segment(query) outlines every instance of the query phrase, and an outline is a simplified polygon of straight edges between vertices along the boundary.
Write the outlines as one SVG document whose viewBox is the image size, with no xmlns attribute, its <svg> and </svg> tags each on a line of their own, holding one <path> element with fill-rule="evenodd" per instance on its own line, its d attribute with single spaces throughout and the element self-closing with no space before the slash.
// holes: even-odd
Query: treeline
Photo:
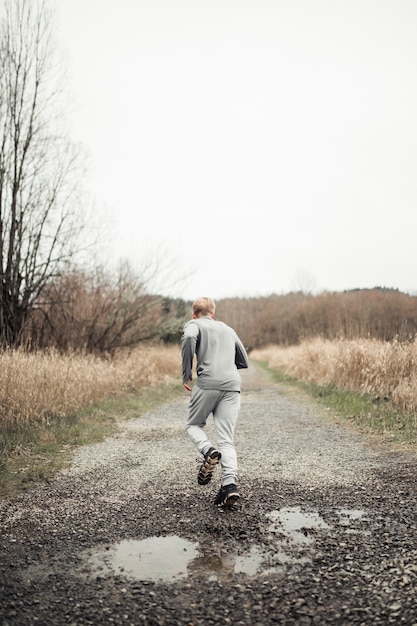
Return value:
<svg viewBox="0 0 417 626">
<path fill-rule="evenodd" d="M 146 281 L 127 264 L 123 264 L 116 272 L 109 272 L 102 268 L 96 268 L 89 271 L 73 270 L 56 277 L 45 285 L 33 307 L 29 311 L 12 348 L 23 348 L 27 351 L 52 348 L 62 353 L 73 351 L 95 354 L 111 354 L 122 348 L 132 349 L 145 342 L 163 342 L 167 344 L 178 342 L 183 325 L 189 314 L 189 308 L 183 300 L 168 298 L 152 293 Z"/>
<path fill-rule="evenodd" d="M 326 339 L 342 339 L 373 338 L 385 341 L 396 339 L 400 341 L 407 341 L 414 338 L 417 333 L 417 296 L 412 296 L 393 289 L 376 288 L 341 292 L 327 292 L 317 295 L 308 295 L 299 292 L 258 298 L 237 298 L 220 300 L 217 304 L 217 317 L 234 327 L 249 349 L 259 348 L 270 344 L 285 345 L 295 345 L 307 339 L 318 337 Z"/>
<path fill-rule="evenodd" d="M 145 342 L 179 344 L 184 324 L 191 316 L 191 301 L 153 294 L 146 283 L 126 264 L 120 267 L 117 273 L 110 274 L 103 269 L 68 272 L 47 283 L 22 327 L 16 343 L 12 347 L 24 347 L 28 352 L 52 347 L 62 353 L 70 351 L 98 354 L 111 354 L 122 348 L 133 348 Z M 261 348 L 272 344 L 285 346 L 296 345 L 310 338 L 335 339 L 371 338 L 386 341 L 397 340 L 402 342 L 412 340 L 417 334 L 417 297 L 390 289 L 375 288 L 367 290 L 358 290 L 310 295 L 299 292 L 265 297 L 224 299 L 217 301 L 216 317 L 235 328 L 249 350 Z"/>
</svg>

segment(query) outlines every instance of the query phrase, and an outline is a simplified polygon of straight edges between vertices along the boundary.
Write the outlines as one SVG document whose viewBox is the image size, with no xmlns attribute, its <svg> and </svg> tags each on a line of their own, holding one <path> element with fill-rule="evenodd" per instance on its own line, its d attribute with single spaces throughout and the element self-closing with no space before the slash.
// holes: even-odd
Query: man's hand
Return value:
<svg viewBox="0 0 417 626">
<path fill-rule="evenodd" d="M 183 383 L 183 385 L 186 390 L 191 392 L 192 390 L 192 389 L 187 383 Z M 192 379 L 192 377 L 190 377 L 189 381 L 193 380 Z"/>
</svg>

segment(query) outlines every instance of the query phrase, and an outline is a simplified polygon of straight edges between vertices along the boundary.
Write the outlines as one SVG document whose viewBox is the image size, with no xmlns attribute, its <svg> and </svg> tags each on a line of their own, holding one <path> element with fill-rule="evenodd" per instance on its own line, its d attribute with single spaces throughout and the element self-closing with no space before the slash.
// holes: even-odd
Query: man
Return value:
<svg viewBox="0 0 417 626">
<path fill-rule="evenodd" d="M 240 397 L 241 379 L 237 369 L 248 368 L 248 358 L 245 348 L 234 330 L 222 322 L 215 320 L 215 303 L 207 297 L 196 299 L 192 307 L 192 319 L 184 327 L 181 343 L 182 349 L 183 386 L 191 392 L 186 430 L 188 435 L 195 446 L 205 457 L 198 473 L 198 484 L 203 485 L 209 484 L 218 462 L 222 469 L 222 486 L 214 501 L 219 507 L 235 505 L 239 498 L 237 487 L 237 459 L 234 441 L 234 431 L 240 408 Z M 217 440 L 217 449 L 212 445 L 205 434 L 204 427 L 210 414 L 212 414 Z M 195 354 L 197 358 L 197 382 L 193 389 L 188 385 L 192 379 L 192 367 Z"/>
</svg>

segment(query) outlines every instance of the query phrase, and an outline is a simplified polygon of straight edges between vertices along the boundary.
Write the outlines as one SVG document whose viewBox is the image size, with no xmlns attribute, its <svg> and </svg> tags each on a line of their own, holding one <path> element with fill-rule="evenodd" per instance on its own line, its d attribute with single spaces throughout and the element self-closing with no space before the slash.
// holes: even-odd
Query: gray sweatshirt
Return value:
<svg viewBox="0 0 417 626">
<path fill-rule="evenodd" d="M 181 341 L 182 351 L 183 383 L 188 383 L 191 377 L 194 354 L 197 355 L 197 384 L 201 389 L 240 391 L 241 379 L 237 370 L 248 367 L 248 357 L 245 349 L 236 332 L 224 323 L 213 319 L 209 316 L 205 316 L 191 320 L 185 325 Z"/>
</svg>

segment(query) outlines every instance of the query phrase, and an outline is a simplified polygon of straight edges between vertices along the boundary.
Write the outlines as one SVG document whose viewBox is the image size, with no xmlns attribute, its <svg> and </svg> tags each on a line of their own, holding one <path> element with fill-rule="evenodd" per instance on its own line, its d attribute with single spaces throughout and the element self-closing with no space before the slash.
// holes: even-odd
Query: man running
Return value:
<svg viewBox="0 0 417 626">
<path fill-rule="evenodd" d="M 240 408 L 240 399 L 241 379 L 237 370 L 248 367 L 248 358 L 245 348 L 235 331 L 224 323 L 215 320 L 215 303 L 211 298 L 203 297 L 194 301 L 192 308 L 192 319 L 185 324 L 181 342 L 182 350 L 183 387 L 191 392 L 186 430 L 189 437 L 204 459 L 198 473 L 198 484 L 203 485 L 209 484 L 218 462 L 222 469 L 222 486 L 214 501 L 219 507 L 235 505 L 239 498 L 237 483 L 237 459 L 234 441 L 234 431 Z M 212 413 L 218 447 L 214 447 L 205 434 L 204 427 L 210 414 Z M 192 378 L 193 355 L 197 355 L 197 383 L 192 389 L 189 384 Z"/>
</svg>

